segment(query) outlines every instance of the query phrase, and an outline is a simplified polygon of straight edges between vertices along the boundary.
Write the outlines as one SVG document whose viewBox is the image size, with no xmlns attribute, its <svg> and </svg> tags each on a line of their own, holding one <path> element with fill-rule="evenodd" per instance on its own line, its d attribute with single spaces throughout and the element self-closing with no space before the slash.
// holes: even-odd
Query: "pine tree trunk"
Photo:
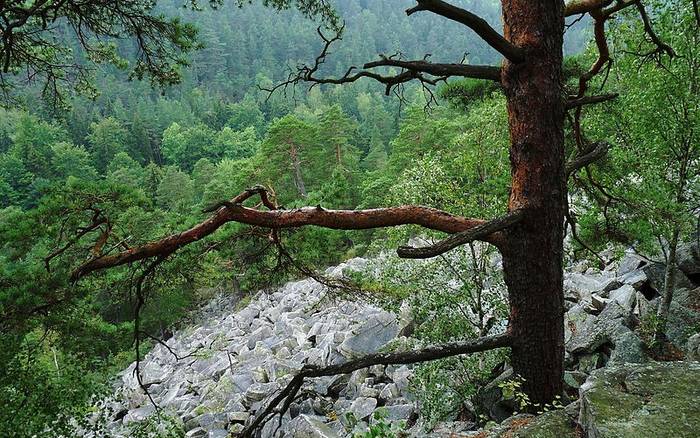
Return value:
<svg viewBox="0 0 700 438">
<path fill-rule="evenodd" d="M 508 209 L 524 209 L 526 213 L 523 221 L 508 231 L 508 244 L 503 250 L 503 265 L 510 303 L 510 330 L 515 340 L 512 350 L 512 363 L 515 373 L 525 379 L 523 390 L 533 403 L 547 404 L 562 393 L 564 344 L 563 337 L 563 226 L 566 196 L 566 182 L 564 166 L 564 114 L 562 85 L 563 5 L 562 0 L 512 0 L 503 3 L 504 34 L 509 41 L 527 50 L 527 59 L 517 65 L 506 61 L 502 75 L 508 106 L 512 184 Z"/>
</svg>

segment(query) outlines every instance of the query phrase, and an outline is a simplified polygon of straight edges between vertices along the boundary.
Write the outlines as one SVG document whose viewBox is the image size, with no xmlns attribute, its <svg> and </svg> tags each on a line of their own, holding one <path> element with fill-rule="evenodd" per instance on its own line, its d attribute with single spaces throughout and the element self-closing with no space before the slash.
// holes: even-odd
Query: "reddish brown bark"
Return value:
<svg viewBox="0 0 700 438">
<path fill-rule="evenodd" d="M 510 42 L 526 50 L 528 58 L 522 63 L 505 62 L 502 80 L 507 99 L 511 145 L 510 152 L 512 183 L 509 210 L 523 209 L 523 219 L 507 230 L 507 242 L 502 249 L 505 281 L 508 287 L 510 306 L 510 331 L 513 338 L 511 360 L 515 373 L 525 379 L 523 390 L 533 403 L 548 403 L 563 391 L 563 284 L 562 261 L 566 186 L 564 151 L 564 106 L 562 84 L 562 55 L 564 20 L 564 6 L 562 0 L 513 0 L 503 3 L 503 12 L 505 36 Z"/>
<path fill-rule="evenodd" d="M 97 258 L 81 266 L 73 272 L 71 279 L 75 280 L 94 271 L 125 264 L 157 256 L 168 256 L 184 246 L 207 236 L 226 223 L 235 222 L 274 229 L 291 228 L 312 225 L 335 229 L 358 230 L 411 224 L 448 233 L 458 233 L 485 224 L 487 221 L 452 215 L 446 212 L 430 208 L 417 206 L 405 206 L 365 210 L 328 210 L 318 207 L 308 207 L 292 210 L 263 211 L 245 207 L 237 203 L 249 197 L 249 192 L 244 193 L 230 202 L 228 207 L 218 209 L 211 217 L 186 231 L 113 255 Z M 501 233 L 494 233 L 479 239 L 497 245 L 501 244 Z"/>
</svg>

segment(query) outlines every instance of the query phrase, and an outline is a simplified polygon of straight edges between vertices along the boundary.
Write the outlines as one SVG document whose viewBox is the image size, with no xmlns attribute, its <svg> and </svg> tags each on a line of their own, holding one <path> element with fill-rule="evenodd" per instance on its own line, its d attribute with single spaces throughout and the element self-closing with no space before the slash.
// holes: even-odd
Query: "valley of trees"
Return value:
<svg viewBox="0 0 700 438">
<path fill-rule="evenodd" d="M 70 436 L 71 419 L 89 412 L 92 397 L 109 391 L 111 378 L 186 321 L 190 311 L 217 293 L 245 294 L 311 274 L 356 255 L 376 256 L 397 250 L 401 259 L 424 259 L 396 271 L 416 275 L 403 281 L 361 278 L 335 284 L 339 293 L 398 307 L 397 298 L 426 297 L 415 350 L 326 370 L 305 367 L 277 401 L 292 397 L 300 380 L 399 359 L 404 363 L 442 359 L 422 369 L 427 381 L 454 368 L 455 355 L 508 347 L 480 355 L 479 373 L 506 359 L 523 379 L 523 390 L 533 404 L 550 404 L 563 392 L 563 264 L 580 258 L 598 261 L 598 250 L 635 248 L 639 253 L 664 260 L 667 266 L 653 344 L 663 350 L 665 322 L 674 289 L 677 248 L 697 233 L 700 185 L 700 14 L 695 0 L 660 1 L 592 0 L 499 2 L 422 0 L 414 1 L 307 1 L 157 2 L 70 1 L 0 2 L 3 107 L 0 111 L 0 436 L 39 436 L 49 428 Z M 448 268 L 469 271 L 473 285 L 453 297 L 431 291 Z M 437 419 L 448 415 L 461 400 L 442 400 L 426 389 L 425 412 Z M 467 323 L 446 310 L 473 299 L 478 292 L 478 324 Z M 500 293 L 487 292 L 480 272 L 499 277 Z M 504 274 L 492 272 L 488 259 L 500 252 Z M 509 327 L 504 334 L 493 334 L 496 319 Z M 405 246 L 416 235 L 425 239 L 425 246 Z M 460 254 L 458 263 L 445 261 L 450 254 Z M 266 419 L 261 414 L 246 433 Z"/>
</svg>

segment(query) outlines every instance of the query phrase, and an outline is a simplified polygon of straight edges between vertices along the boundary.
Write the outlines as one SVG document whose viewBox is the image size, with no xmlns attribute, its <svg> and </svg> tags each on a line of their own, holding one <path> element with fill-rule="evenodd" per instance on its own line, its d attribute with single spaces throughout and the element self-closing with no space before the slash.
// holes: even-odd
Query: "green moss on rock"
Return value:
<svg viewBox="0 0 700 438">
<path fill-rule="evenodd" d="M 700 415 L 698 415 L 698 401 L 700 401 L 700 364 L 688 362 L 670 362 L 666 363 L 629 364 L 596 370 L 581 388 L 581 401 L 582 405 L 580 421 L 589 438 L 598 438 L 681 437 L 697 437 L 700 430 Z"/>
</svg>

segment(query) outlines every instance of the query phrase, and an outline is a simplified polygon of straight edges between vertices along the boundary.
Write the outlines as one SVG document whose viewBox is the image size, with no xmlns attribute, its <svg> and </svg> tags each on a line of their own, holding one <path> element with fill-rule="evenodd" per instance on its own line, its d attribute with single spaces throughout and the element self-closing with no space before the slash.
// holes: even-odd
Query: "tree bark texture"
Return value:
<svg viewBox="0 0 700 438">
<path fill-rule="evenodd" d="M 522 220 L 506 230 L 507 238 L 502 250 L 505 281 L 509 290 L 510 313 L 510 330 L 513 340 L 511 357 L 514 372 L 525 380 L 523 389 L 533 403 L 547 404 L 562 393 L 564 347 L 563 324 L 563 229 L 566 201 L 566 182 L 564 152 L 564 103 L 562 85 L 564 6 L 562 0 L 503 0 L 504 35 L 507 39 L 527 53 L 525 60 L 517 64 L 506 60 L 501 74 L 507 103 L 511 145 L 510 150 L 512 184 L 509 205 L 509 211 L 521 209 L 524 213 Z"/>
</svg>

